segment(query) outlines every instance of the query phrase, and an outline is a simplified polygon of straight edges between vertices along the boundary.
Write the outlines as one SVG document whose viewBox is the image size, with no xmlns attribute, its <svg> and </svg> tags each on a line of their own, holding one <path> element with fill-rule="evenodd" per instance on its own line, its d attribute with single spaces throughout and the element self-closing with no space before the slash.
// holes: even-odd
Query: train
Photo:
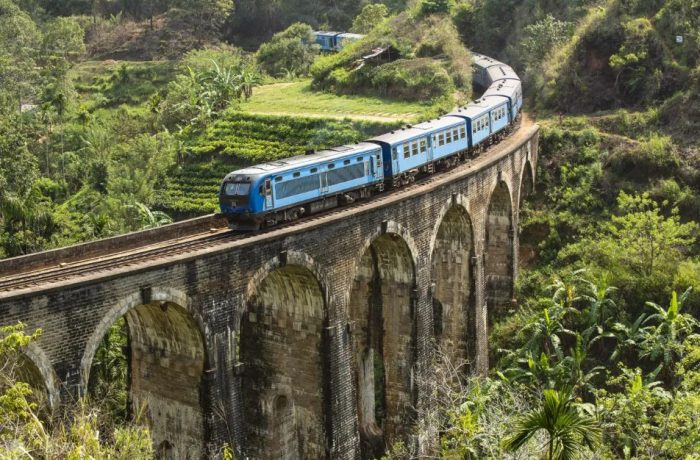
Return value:
<svg viewBox="0 0 700 460">
<path fill-rule="evenodd" d="M 403 127 L 390 132 L 355 144 L 339 146 L 298 156 L 254 165 L 228 173 L 221 183 L 219 198 L 221 214 L 228 220 L 230 228 L 243 231 L 253 231 L 291 221 L 360 200 L 370 199 L 375 195 L 410 184 L 420 177 L 453 167 L 460 162 L 476 156 L 487 146 L 499 141 L 514 129 L 519 122 L 523 104 L 522 83 L 510 66 L 482 54 L 472 53 L 473 81 L 486 90 L 478 99 L 437 119 Z"/>
<path fill-rule="evenodd" d="M 354 33 L 325 31 L 315 31 L 314 34 L 316 43 L 320 46 L 320 51 L 330 53 L 340 51 L 345 46 L 364 37 L 363 35 Z"/>
</svg>

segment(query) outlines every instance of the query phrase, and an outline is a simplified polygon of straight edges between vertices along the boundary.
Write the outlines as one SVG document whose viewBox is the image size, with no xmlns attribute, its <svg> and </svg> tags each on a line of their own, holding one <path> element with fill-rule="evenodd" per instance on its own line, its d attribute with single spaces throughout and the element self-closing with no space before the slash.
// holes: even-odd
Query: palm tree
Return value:
<svg viewBox="0 0 700 460">
<path fill-rule="evenodd" d="M 540 431 L 545 430 L 548 436 L 547 445 L 547 460 L 567 460 L 576 458 L 586 448 L 593 449 L 601 442 L 601 430 L 594 418 L 589 415 L 582 414 L 576 404 L 572 402 L 569 392 L 546 389 L 544 393 L 544 400 L 542 406 L 521 417 L 515 428 L 515 433 L 504 441 L 504 449 L 515 452 L 522 447 Z"/>
</svg>

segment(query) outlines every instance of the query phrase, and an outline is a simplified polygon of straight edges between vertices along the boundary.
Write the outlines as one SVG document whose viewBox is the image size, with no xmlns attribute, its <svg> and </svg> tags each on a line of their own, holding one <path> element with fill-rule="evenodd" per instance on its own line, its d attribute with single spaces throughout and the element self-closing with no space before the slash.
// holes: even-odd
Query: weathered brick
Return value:
<svg viewBox="0 0 700 460">
<path fill-rule="evenodd" d="M 359 458 L 362 439 L 380 444 L 406 435 L 407 419 L 422 402 L 421 375 L 427 375 L 427 359 L 435 339 L 473 361 L 473 370 L 483 372 L 488 368 L 487 335 L 489 308 L 497 314 L 510 300 L 517 269 L 517 230 L 521 197 L 531 190 L 537 147 L 537 129 L 526 127 L 469 164 L 414 187 L 292 226 L 191 253 L 98 273 L 24 291 L 0 293 L 0 324 L 24 321 L 30 329 L 41 327 L 45 333 L 27 352 L 54 401 L 85 392 L 95 350 L 110 325 L 125 315 L 131 339 L 131 400 L 147 403 L 156 447 L 169 451 L 176 459 L 204 455 L 229 441 L 241 455 L 295 458 Z M 385 369 L 383 423 L 374 416 L 374 362 L 370 353 L 377 353 Z M 435 338 L 435 313 L 440 313 L 441 334 Z"/>
</svg>

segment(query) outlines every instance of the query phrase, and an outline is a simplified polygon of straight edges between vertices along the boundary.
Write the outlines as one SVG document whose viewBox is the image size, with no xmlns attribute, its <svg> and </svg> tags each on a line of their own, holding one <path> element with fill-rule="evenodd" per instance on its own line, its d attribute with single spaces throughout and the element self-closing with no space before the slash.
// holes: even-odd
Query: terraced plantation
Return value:
<svg viewBox="0 0 700 460">
<path fill-rule="evenodd" d="M 184 160 L 168 179 L 161 196 L 160 207 L 179 218 L 216 211 L 218 187 L 222 178 L 230 171 L 253 163 L 304 154 L 308 150 L 315 150 L 358 141 L 387 131 L 400 124 L 355 120 L 343 120 L 301 117 L 271 116 L 230 112 L 225 118 L 214 123 L 192 142 L 186 145 Z"/>
</svg>

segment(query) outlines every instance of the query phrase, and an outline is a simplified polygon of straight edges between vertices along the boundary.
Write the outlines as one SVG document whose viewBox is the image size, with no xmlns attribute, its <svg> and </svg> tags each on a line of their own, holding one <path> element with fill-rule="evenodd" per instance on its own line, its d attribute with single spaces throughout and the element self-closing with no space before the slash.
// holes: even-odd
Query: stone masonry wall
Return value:
<svg viewBox="0 0 700 460">
<path fill-rule="evenodd" d="M 132 398 L 145 401 L 171 421 L 155 441 L 168 439 L 172 458 L 193 457 L 191 448 L 169 440 L 202 434 L 197 454 L 209 457 L 227 441 L 236 447 L 237 455 L 300 457 L 358 458 L 361 454 L 360 425 L 369 419 L 357 409 L 369 406 L 360 350 L 375 346 L 383 357 L 386 417 L 380 429 L 381 437 L 403 436 L 407 420 L 399 419 L 421 405 L 420 375 L 428 375 L 426 365 L 434 335 L 434 292 L 446 303 L 444 288 L 432 281 L 445 278 L 432 259 L 448 257 L 455 268 L 467 253 L 465 236 L 457 224 L 437 237 L 444 216 L 457 205 L 470 218 L 473 287 L 467 288 L 448 276 L 447 283 L 460 288 L 460 294 L 449 302 L 463 305 L 467 297 L 474 306 L 465 328 L 449 325 L 454 340 L 474 340 L 474 371 L 487 370 L 487 283 L 494 278 L 491 241 L 512 241 L 502 258 L 511 260 L 506 270 L 495 274 L 510 279 L 490 295 L 510 299 L 517 268 L 517 222 L 522 173 L 527 161 L 536 166 L 537 129 L 524 127 L 492 152 L 430 182 L 352 208 L 277 231 L 187 254 L 20 292 L 0 293 L 0 324 L 23 321 L 29 329 L 42 328 L 44 333 L 28 354 L 41 373 L 49 392 L 65 401 L 85 392 L 95 349 L 112 323 L 125 314 L 139 334 L 132 339 L 138 372 L 132 371 Z M 186 427 L 172 417 L 185 406 L 191 419 L 202 421 Z M 163 305 L 179 315 L 163 323 Z M 466 270 L 455 276 L 465 279 Z M 160 424 L 160 415 L 150 415 Z M 168 398 L 162 397 L 167 384 Z"/>
</svg>

